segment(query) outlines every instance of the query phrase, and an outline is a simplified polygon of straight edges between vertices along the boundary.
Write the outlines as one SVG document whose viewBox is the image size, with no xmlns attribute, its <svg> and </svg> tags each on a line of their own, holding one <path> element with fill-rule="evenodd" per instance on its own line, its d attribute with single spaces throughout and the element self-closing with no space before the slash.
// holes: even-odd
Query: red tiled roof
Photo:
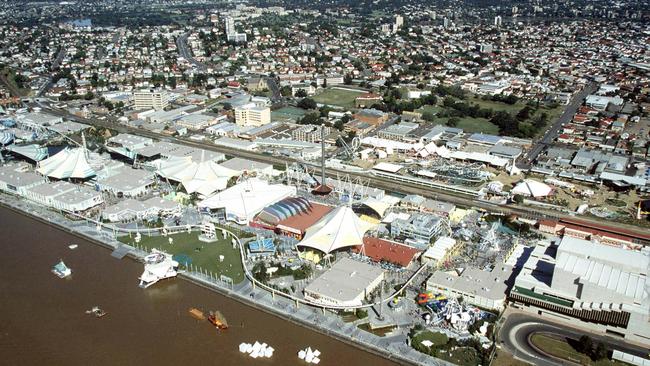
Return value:
<svg viewBox="0 0 650 366">
<path fill-rule="evenodd" d="M 411 261 L 422 251 L 403 244 L 382 239 L 374 237 L 363 237 L 365 255 L 377 262 L 383 260 L 405 267 L 409 265 Z M 353 251 L 359 252 L 362 247 L 358 246 L 353 248 Z"/>
</svg>

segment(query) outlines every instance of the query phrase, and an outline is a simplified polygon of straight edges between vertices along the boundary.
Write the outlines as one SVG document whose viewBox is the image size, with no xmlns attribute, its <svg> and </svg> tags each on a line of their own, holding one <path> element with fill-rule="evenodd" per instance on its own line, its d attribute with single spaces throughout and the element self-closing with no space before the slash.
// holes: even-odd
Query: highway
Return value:
<svg viewBox="0 0 650 366">
<path fill-rule="evenodd" d="M 552 126 L 548 129 L 543 137 L 531 148 L 522 164 L 523 168 L 529 168 L 531 163 L 535 160 L 542 151 L 554 141 L 559 132 L 566 123 L 570 122 L 580 106 L 582 105 L 587 96 L 596 91 L 597 87 L 595 83 L 590 83 L 574 96 L 571 101 L 562 114 Z"/>
<path fill-rule="evenodd" d="M 575 219 L 574 216 L 562 212 L 549 210 L 538 207 L 531 207 L 497 204 L 476 199 L 463 194 L 424 187 L 407 182 L 397 181 L 373 175 L 366 172 L 357 172 L 331 168 L 326 168 L 326 174 L 329 178 L 349 175 L 351 179 L 359 178 L 364 182 L 368 182 L 369 186 L 385 190 L 389 192 L 396 192 L 406 194 L 417 194 L 425 197 L 452 203 L 459 206 L 480 208 L 494 213 L 513 214 L 530 219 L 553 219 L 568 218 Z M 101 127 L 110 128 L 122 133 L 128 133 L 171 142 L 193 147 L 222 153 L 243 158 L 281 166 L 293 163 L 298 163 L 315 168 L 320 169 L 319 164 L 308 163 L 284 156 L 278 156 L 250 151 L 234 149 L 196 141 L 186 138 L 173 137 L 156 133 L 143 129 L 126 126 L 107 120 L 99 120 L 82 118 L 57 109 L 52 109 L 48 105 L 37 102 L 37 106 L 50 113 L 81 123 Z M 635 226 L 617 223 L 617 227 L 624 228 L 634 232 L 644 233 L 643 229 Z M 601 224 L 603 222 L 580 216 L 580 220 L 594 224 Z"/>
<path fill-rule="evenodd" d="M 544 318 L 519 312 L 512 312 L 508 311 L 505 322 L 499 332 L 499 339 L 503 347 L 517 358 L 536 365 L 549 366 L 555 366 L 567 364 L 557 360 L 551 359 L 540 353 L 530 345 L 529 338 L 536 333 L 549 333 L 576 340 L 586 334 L 596 342 L 602 342 L 608 345 L 610 349 L 615 349 L 638 356 L 647 357 L 647 352 L 644 348 L 625 343 L 622 339 L 610 337 L 603 335 L 589 333 L 563 325 L 548 321 Z"/>
<path fill-rule="evenodd" d="M 188 45 L 187 40 L 189 35 L 190 34 L 186 33 L 176 38 L 176 43 L 180 56 L 184 58 L 193 65 L 200 71 L 204 71 L 207 70 L 207 66 L 204 64 L 199 62 L 194 58 Z"/>
</svg>

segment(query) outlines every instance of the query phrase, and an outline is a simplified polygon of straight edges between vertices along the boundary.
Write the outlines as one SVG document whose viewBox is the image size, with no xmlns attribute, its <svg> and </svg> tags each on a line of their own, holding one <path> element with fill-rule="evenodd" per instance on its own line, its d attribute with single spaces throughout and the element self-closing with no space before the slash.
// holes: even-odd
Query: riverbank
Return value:
<svg viewBox="0 0 650 366">
<path fill-rule="evenodd" d="M 296 307 L 295 303 L 280 297 L 274 297 L 267 292 L 259 289 L 253 289 L 250 283 L 246 281 L 231 288 L 229 284 L 223 283 L 205 272 L 183 272 L 180 277 L 193 283 L 217 292 L 242 304 L 257 309 L 295 324 L 331 337 L 367 352 L 404 364 L 415 364 L 428 365 L 445 364 L 444 361 L 437 360 L 420 353 L 407 346 L 401 337 L 378 337 L 372 334 L 360 330 L 354 325 L 345 323 L 335 315 L 305 306 Z M 100 231 L 84 222 L 68 220 L 61 215 L 12 196 L 1 194 L 0 199 L 0 205 L 29 216 L 45 224 L 54 226 L 79 237 L 86 239 L 107 249 L 115 249 L 122 245 L 111 234 L 104 231 Z M 131 249 L 127 255 L 135 260 L 140 261 L 146 253 Z"/>
</svg>

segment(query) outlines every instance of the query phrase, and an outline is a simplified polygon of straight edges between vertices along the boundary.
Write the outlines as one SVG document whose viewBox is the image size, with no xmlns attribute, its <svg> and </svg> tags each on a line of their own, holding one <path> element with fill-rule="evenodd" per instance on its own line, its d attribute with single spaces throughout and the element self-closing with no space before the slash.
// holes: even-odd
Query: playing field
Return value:
<svg viewBox="0 0 650 366">
<path fill-rule="evenodd" d="M 460 120 L 456 126 L 457 128 L 461 128 L 464 132 L 469 133 L 480 133 L 498 135 L 499 130 L 497 126 L 488 121 L 487 119 L 481 118 L 463 117 L 465 118 L 460 118 Z M 432 123 L 441 125 L 445 125 L 450 118 L 438 118 Z"/>
<path fill-rule="evenodd" d="M 294 107 L 284 107 L 271 112 L 271 116 L 273 121 L 290 121 L 294 122 L 301 118 L 306 112 L 302 109 Z"/>
<path fill-rule="evenodd" d="M 355 98 L 364 93 L 361 91 L 346 90 L 335 88 L 330 88 L 321 92 L 313 97 L 313 99 L 316 103 L 329 105 L 338 106 L 345 108 L 355 108 Z"/>
<path fill-rule="evenodd" d="M 143 235 L 137 246 L 145 249 L 149 251 L 154 248 L 167 252 L 173 255 L 175 260 L 185 267 L 192 265 L 192 269 L 198 268 L 204 272 L 206 271 L 218 277 L 222 274 L 231 278 L 235 284 L 244 280 L 244 274 L 239 249 L 232 246 L 230 238 L 224 240 L 218 230 L 218 240 L 212 243 L 206 243 L 198 240 L 198 232 L 186 232 L 174 234 L 167 236 L 149 236 Z M 134 237 L 122 236 L 117 239 L 124 243 L 131 245 L 135 244 Z M 219 261 L 222 254 L 224 256 L 223 261 Z M 170 245 L 169 238 L 174 239 Z"/>
</svg>

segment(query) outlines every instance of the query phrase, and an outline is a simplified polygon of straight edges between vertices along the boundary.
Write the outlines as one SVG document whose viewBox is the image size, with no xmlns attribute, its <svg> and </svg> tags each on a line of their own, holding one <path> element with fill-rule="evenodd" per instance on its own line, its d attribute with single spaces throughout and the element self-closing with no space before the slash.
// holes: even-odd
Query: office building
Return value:
<svg viewBox="0 0 650 366">
<path fill-rule="evenodd" d="M 236 124 L 242 126 L 261 126 L 270 123 L 271 119 L 271 115 L 270 108 L 266 107 L 257 107 L 254 103 L 250 103 L 237 108 L 236 107 L 234 111 Z"/>
<path fill-rule="evenodd" d="M 156 110 L 161 110 L 168 106 L 169 100 L 169 96 L 167 91 L 163 90 L 156 90 L 153 89 L 149 90 L 142 90 L 134 92 L 133 96 L 134 98 L 134 107 L 136 110 L 152 108 Z"/>
</svg>

